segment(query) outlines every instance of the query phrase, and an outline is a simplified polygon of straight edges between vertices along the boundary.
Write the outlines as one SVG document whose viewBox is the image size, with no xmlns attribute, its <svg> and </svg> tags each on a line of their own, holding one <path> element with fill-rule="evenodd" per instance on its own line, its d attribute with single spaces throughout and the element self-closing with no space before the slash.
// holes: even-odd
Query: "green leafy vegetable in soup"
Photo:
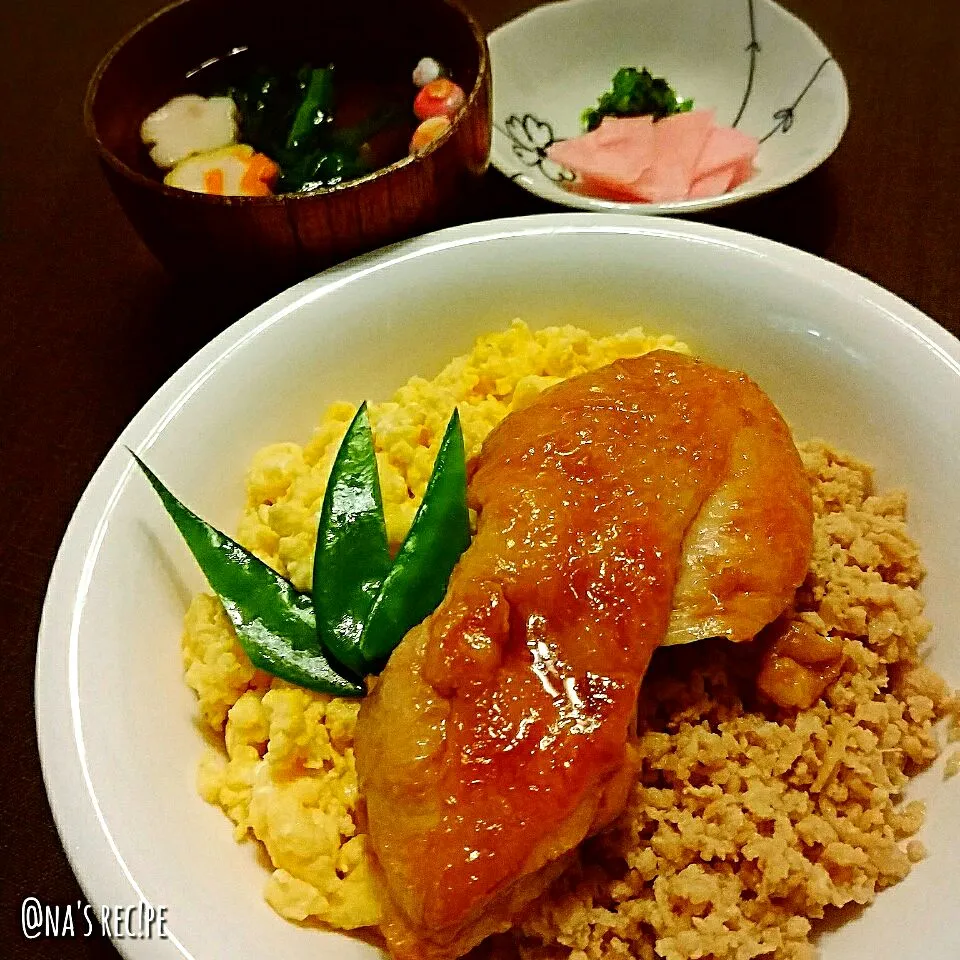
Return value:
<svg viewBox="0 0 960 960">
<path fill-rule="evenodd" d="M 294 73 L 275 72 L 262 68 L 226 91 L 238 106 L 241 139 L 278 163 L 281 174 L 275 192 L 295 192 L 333 185 L 360 177 L 404 155 L 413 124 L 410 108 L 381 88 L 364 91 L 362 81 L 345 82 L 332 65 L 316 69 L 307 63 Z M 358 99 L 367 103 L 367 109 L 359 109 Z"/>
</svg>

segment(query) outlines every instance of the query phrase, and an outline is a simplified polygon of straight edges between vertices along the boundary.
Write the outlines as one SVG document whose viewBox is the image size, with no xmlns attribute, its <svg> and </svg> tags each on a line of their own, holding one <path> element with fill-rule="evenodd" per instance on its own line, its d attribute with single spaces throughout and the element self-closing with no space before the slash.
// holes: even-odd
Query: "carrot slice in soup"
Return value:
<svg viewBox="0 0 960 960">
<path fill-rule="evenodd" d="M 205 193 L 213 195 L 223 195 L 224 191 L 224 174 L 222 168 L 214 168 L 204 172 L 203 177 L 203 187 Z"/>
</svg>

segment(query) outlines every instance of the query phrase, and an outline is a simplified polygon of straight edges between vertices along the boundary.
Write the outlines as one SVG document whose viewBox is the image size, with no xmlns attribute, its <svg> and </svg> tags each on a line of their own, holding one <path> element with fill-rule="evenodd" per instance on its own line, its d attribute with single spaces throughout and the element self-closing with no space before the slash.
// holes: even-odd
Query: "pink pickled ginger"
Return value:
<svg viewBox="0 0 960 960">
<path fill-rule="evenodd" d="M 751 177 L 758 146 L 758 140 L 734 128 L 717 126 L 712 110 L 697 110 L 670 116 L 655 122 L 648 116 L 629 118 L 606 117 L 596 130 L 578 137 L 553 144 L 546 150 L 549 158 L 575 174 L 577 178 L 568 188 L 587 195 L 629 202 L 658 203 L 715 196 L 730 191 Z"/>
</svg>

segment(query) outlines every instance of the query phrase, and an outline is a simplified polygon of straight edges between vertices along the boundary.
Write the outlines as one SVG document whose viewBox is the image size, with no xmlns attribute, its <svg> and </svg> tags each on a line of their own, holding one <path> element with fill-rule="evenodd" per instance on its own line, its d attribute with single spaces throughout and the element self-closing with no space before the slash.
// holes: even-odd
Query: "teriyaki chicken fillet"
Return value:
<svg viewBox="0 0 960 960">
<path fill-rule="evenodd" d="M 673 352 L 657 351 L 566 380 L 500 422 L 471 466 L 470 503 L 479 515 L 476 536 L 456 568 L 441 606 L 404 638 L 361 707 L 356 734 L 358 772 L 384 908 L 382 931 L 396 960 L 444 960 L 461 956 L 490 934 L 503 930 L 567 866 L 578 844 L 610 823 L 622 809 L 639 764 L 633 747 L 637 693 L 656 647 L 710 637 L 747 640 L 789 607 L 810 563 L 813 518 L 809 486 L 789 430 L 772 402 L 749 378 Z"/>
</svg>

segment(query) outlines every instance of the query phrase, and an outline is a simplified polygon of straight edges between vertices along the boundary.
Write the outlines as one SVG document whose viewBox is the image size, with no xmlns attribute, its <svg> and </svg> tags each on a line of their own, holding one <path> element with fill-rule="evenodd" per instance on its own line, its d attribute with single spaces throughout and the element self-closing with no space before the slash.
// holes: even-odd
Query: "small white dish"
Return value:
<svg viewBox="0 0 960 960">
<path fill-rule="evenodd" d="M 493 131 L 491 161 L 497 169 L 525 189 L 549 201 L 578 209 L 662 214 L 687 214 L 723 206 L 788 185 L 814 169 L 836 150 L 848 122 L 849 101 L 843 72 L 821 40 L 807 25 L 771 0 L 564 0 L 538 7 L 498 28 L 489 37 L 493 83 Z M 734 190 L 716 197 L 656 204 L 628 203 L 588 197 L 563 188 L 573 175 L 547 158 L 544 150 L 554 141 L 581 135 L 580 113 L 609 88 L 615 71 L 625 66 L 646 67 L 656 76 L 665 77 L 681 97 L 693 98 L 696 108 L 712 108 L 718 123 L 736 126 L 761 141 L 753 176 Z"/>
<path fill-rule="evenodd" d="M 766 240 L 693 222 L 609 215 L 561 214 L 477 223 L 436 233 L 360 258 L 296 286 L 247 315 L 206 346 L 161 388 L 118 438 L 87 488 L 65 535 L 49 584 L 40 631 L 36 672 L 36 712 L 40 753 L 50 804 L 71 863 L 91 905 L 130 905 L 142 898 L 166 909 L 168 939 L 119 939 L 116 947 L 127 960 L 215 960 L 275 956 L 290 960 L 376 960 L 380 952 L 359 940 L 282 920 L 262 900 L 267 872 L 254 844 L 235 844 L 231 822 L 196 793 L 196 766 L 206 746 L 196 724 L 196 699 L 183 680 L 179 640 L 185 606 L 205 581 L 125 447 L 137 450 L 183 501 L 216 526 L 232 531 L 244 501 L 244 474 L 254 452 L 271 441 L 307 439 L 325 406 L 334 399 L 385 399 L 413 374 L 431 376 L 480 336 L 521 316 L 534 327 L 571 322 L 605 334 L 642 322 L 650 331 L 672 332 L 717 363 L 746 370 L 772 396 L 801 437 L 821 436 L 876 464 L 880 486 L 903 485 L 910 494 L 910 531 L 922 546 L 931 634 L 929 663 L 955 684 L 959 681 L 960 563 L 960 343 L 930 319 L 883 289 L 828 262 Z M 823 936 L 821 960 L 955 960 L 960 953 L 960 887 L 955 876 L 960 837 L 960 782 L 943 782 L 943 761 L 910 785 L 909 796 L 927 800 L 926 860 L 855 920 Z"/>
</svg>

